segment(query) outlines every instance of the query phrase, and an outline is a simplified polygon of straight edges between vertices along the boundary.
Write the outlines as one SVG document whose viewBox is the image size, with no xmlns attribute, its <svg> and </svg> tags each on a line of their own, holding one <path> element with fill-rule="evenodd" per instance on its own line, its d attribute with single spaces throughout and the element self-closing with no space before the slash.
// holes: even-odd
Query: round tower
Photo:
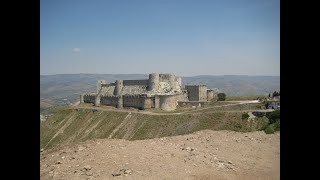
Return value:
<svg viewBox="0 0 320 180">
<path fill-rule="evenodd" d="M 159 74 L 157 73 L 151 73 L 153 74 L 149 74 L 148 89 L 148 91 L 158 90 L 159 86 L 159 80 L 160 82 Z"/>
<path fill-rule="evenodd" d="M 84 94 L 80 94 L 80 104 L 83 103 L 84 103 Z"/>
<path fill-rule="evenodd" d="M 121 95 L 122 90 L 123 86 L 123 80 L 117 80 L 115 84 L 115 86 L 114 95 L 117 96 Z"/>
<path fill-rule="evenodd" d="M 117 108 L 123 108 L 123 97 L 121 94 L 118 98 Z"/>
<path fill-rule="evenodd" d="M 94 105 L 96 106 L 100 106 L 100 95 L 98 95 L 95 97 L 95 101 Z"/>
</svg>

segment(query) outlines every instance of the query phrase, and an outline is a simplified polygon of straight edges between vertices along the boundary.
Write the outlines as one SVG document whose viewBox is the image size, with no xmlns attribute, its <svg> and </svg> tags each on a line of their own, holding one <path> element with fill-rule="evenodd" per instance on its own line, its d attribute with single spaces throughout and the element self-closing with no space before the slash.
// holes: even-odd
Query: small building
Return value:
<svg viewBox="0 0 320 180">
<path fill-rule="evenodd" d="M 271 109 L 280 110 L 280 100 L 269 100 L 268 102 L 267 100 L 268 105 L 268 109 Z"/>
</svg>

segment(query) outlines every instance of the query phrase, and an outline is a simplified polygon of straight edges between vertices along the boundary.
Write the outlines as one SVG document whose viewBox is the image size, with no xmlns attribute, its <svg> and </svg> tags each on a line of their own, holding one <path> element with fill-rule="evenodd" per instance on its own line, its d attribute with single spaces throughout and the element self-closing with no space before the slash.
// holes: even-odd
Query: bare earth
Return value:
<svg viewBox="0 0 320 180">
<path fill-rule="evenodd" d="M 270 134 L 266 134 L 262 131 L 256 132 L 244 133 L 229 131 L 217 131 L 206 130 L 187 135 L 143 140 L 131 141 L 116 139 L 101 139 L 78 144 L 60 147 L 55 150 L 44 151 L 40 153 L 40 179 L 60 179 L 64 180 L 83 179 L 94 179 L 98 180 L 111 179 L 195 179 L 203 180 L 210 179 L 250 179 L 254 180 L 261 179 L 280 179 L 280 133 Z"/>
</svg>

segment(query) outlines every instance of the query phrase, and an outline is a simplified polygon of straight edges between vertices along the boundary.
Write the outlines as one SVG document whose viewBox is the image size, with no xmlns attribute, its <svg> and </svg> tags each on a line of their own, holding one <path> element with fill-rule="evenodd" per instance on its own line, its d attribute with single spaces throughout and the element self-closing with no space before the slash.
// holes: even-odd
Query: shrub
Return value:
<svg viewBox="0 0 320 180">
<path fill-rule="evenodd" d="M 263 131 L 267 134 L 273 134 L 275 131 L 274 125 L 272 124 L 268 125 L 267 128 Z"/>
<path fill-rule="evenodd" d="M 273 125 L 275 129 L 275 131 L 280 131 L 280 120 L 277 120 Z"/>
<path fill-rule="evenodd" d="M 277 110 L 273 111 L 265 116 L 269 119 L 271 125 L 272 124 L 274 123 L 278 120 L 280 120 L 280 110 Z"/>
<path fill-rule="evenodd" d="M 257 122 L 256 128 L 258 131 L 265 130 L 269 124 L 269 122 L 268 118 L 264 117 L 257 117 L 255 120 L 256 124 Z"/>
<path fill-rule="evenodd" d="M 244 113 L 243 115 L 242 113 L 242 120 L 247 120 L 249 117 L 248 113 Z"/>
<path fill-rule="evenodd" d="M 218 95 L 217 93 L 218 99 L 218 101 L 225 101 L 226 95 L 225 93 L 219 93 Z"/>
</svg>

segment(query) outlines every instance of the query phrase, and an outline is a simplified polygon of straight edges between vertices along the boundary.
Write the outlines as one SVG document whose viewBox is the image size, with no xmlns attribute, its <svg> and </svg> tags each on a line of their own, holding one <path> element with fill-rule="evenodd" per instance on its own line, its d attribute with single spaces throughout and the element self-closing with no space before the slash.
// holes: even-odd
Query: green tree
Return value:
<svg viewBox="0 0 320 180">
<path fill-rule="evenodd" d="M 249 117 L 248 113 L 244 113 L 243 115 L 242 113 L 242 120 L 247 120 Z"/>
<path fill-rule="evenodd" d="M 280 110 L 277 110 L 273 111 L 265 116 L 269 119 L 270 124 L 272 124 L 276 122 L 278 119 L 280 122 Z"/>
<path fill-rule="evenodd" d="M 225 101 L 226 95 L 225 93 L 219 93 L 218 95 L 217 93 L 218 99 L 218 101 Z"/>
<path fill-rule="evenodd" d="M 268 109 L 269 103 L 270 102 L 266 102 L 265 105 L 266 109 Z"/>
</svg>

